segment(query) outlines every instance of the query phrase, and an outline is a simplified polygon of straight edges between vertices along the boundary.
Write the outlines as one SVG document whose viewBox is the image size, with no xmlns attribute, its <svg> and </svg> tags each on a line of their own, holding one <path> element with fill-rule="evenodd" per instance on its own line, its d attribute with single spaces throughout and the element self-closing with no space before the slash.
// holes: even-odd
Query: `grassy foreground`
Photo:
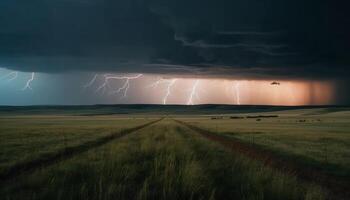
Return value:
<svg viewBox="0 0 350 200">
<path fill-rule="evenodd" d="M 25 116 L 3 117 L 0 118 L 0 175 L 6 172 L 12 167 L 19 164 L 29 162 L 36 159 L 54 154 L 59 151 L 63 150 L 67 148 L 76 146 L 107 136 L 111 134 L 120 132 L 122 130 L 140 125 L 155 119 L 131 118 L 120 118 L 112 116 L 87 117 L 67 116 L 48 116 Z"/>
<path fill-rule="evenodd" d="M 209 130 L 218 134 L 224 136 L 228 139 L 232 138 L 241 140 L 243 142 L 261 147 L 269 150 L 282 157 L 289 158 L 302 164 L 316 168 L 344 180 L 350 180 L 350 111 L 342 111 L 330 112 L 326 109 L 310 109 L 306 110 L 282 111 L 270 113 L 247 114 L 221 116 L 213 120 L 211 116 L 191 118 L 183 118 L 182 120 L 203 129 Z M 245 118 L 248 116 L 257 116 L 260 115 L 276 115 L 279 117 L 269 118 Z M 241 119 L 231 119 L 232 116 L 245 117 Z"/>
<path fill-rule="evenodd" d="M 16 181 L 1 187 L 0 196 L 4 199 L 324 199 L 323 193 L 319 187 L 298 182 L 293 176 L 285 175 L 264 167 L 260 163 L 229 151 L 218 144 L 208 141 L 187 128 L 167 119 L 151 126 L 140 130 L 119 140 L 89 151 L 73 158 L 44 169 L 39 170 L 32 174 L 24 177 L 19 177 Z"/>
</svg>

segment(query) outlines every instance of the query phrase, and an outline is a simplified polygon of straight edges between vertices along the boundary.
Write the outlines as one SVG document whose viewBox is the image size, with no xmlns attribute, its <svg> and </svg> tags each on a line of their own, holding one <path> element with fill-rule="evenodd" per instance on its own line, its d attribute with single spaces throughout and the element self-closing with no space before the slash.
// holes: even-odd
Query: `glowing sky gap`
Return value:
<svg viewBox="0 0 350 200">
<path fill-rule="evenodd" d="M 196 80 L 194 84 L 193 85 L 192 89 L 191 90 L 190 96 L 188 100 L 187 105 L 194 105 L 194 101 L 193 103 L 194 97 L 198 96 L 197 95 L 197 89 L 199 81 L 200 80 Z"/>
<path fill-rule="evenodd" d="M 28 89 L 32 90 L 31 84 L 34 79 L 35 75 L 35 74 L 33 71 L 31 74 L 31 78 L 27 81 L 25 86 L 24 86 L 22 90 L 27 90 Z"/>
<path fill-rule="evenodd" d="M 93 85 L 95 82 L 98 76 L 98 74 L 95 74 L 93 78 L 86 84 L 82 87 L 87 88 Z"/>
<path fill-rule="evenodd" d="M 55 87 L 51 90 L 46 86 L 37 88 L 38 84 L 59 84 L 55 80 L 51 82 L 51 75 L 42 74 L 39 78 L 39 73 L 34 71 L 32 76 L 32 72 L 24 72 L 4 69 L 0 75 L 0 88 L 1 92 L 0 96 L 13 95 L 13 102 L 22 100 L 23 95 L 33 95 L 32 90 L 37 94 L 54 94 L 54 92 L 63 92 L 67 91 L 68 94 L 74 94 L 83 90 L 87 91 L 83 93 L 79 93 L 81 101 L 88 103 L 92 100 L 98 103 L 145 103 L 166 105 L 171 104 L 197 105 L 198 104 L 213 104 L 218 103 L 223 104 L 242 105 L 246 104 L 279 105 L 304 105 L 329 104 L 334 101 L 334 97 L 335 83 L 327 81 L 303 81 L 283 80 L 277 81 L 280 85 L 273 84 L 277 80 L 246 80 L 218 78 L 218 79 L 203 77 L 186 77 L 175 75 L 146 74 L 130 73 L 121 74 L 119 73 L 90 73 L 82 72 L 81 76 L 85 77 L 82 81 L 70 78 L 66 79 L 64 74 L 59 76 L 65 84 L 73 85 L 78 83 L 78 87 L 65 88 L 65 91 L 61 91 L 61 87 Z M 74 103 L 78 99 L 68 97 L 62 97 L 62 102 Z M 0 98 L 4 103 L 11 104 L 11 99 Z M 37 80 L 41 77 L 45 79 L 45 83 Z M 100 97 L 95 97 L 101 95 L 104 88 L 104 95 Z M 50 103 L 44 100 L 42 104 Z M 94 94 L 96 88 L 99 92 Z M 90 97 L 97 98 L 89 100 Z M 53 102 L 56 97 L 52 97 Z"/>
</svg>

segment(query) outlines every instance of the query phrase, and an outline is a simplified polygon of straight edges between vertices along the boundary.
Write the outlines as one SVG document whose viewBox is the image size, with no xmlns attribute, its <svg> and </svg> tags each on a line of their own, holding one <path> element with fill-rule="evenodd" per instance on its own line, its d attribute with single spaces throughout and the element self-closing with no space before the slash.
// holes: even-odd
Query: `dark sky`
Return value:
<svg viewBox="0 0 350 200">
<path fill-rule="evenodd" d="M 318 78 L 329 77 L 341 78 L 349 76 L 350 52 L 350 20 L 347 1 L 343 0 L 332 1 L 328 0 L 307 1 L 303 0 L 177 0 L 170 1 L 158 0 L 1 0 L 0 5 L 0 65 L 23 71 L 40 71 L 49 72 L 71 70 L 81 70 L 102 71 L 106 70 L 147 72 L 161 70 L 172 65 L 181 65 L 180 72 L 186 66 L 197 69 L 201 73 L 215 73 L 217 68 L 223 68 L 243 76 L 269 76 Z"/>
<path fill-rule="evenodd" d="M 217 77 L 226 76 L 242 79 L 292 79 L 319 80 L 330 79 L 348 83 L 350 72 L 350 22 L 349 1 L 345 0 L 29 0 L 0 0 L 0 66 L 12 70 L 27 72 L 63 73 L 73 71 L 140 73 L 186 74 Z"/>
</svg>

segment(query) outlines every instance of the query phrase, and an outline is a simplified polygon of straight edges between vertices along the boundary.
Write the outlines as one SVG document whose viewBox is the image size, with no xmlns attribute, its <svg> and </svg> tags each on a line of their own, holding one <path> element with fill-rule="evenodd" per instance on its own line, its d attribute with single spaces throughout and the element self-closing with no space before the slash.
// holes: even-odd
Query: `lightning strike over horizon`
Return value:
<svg viewBox="0 0 350 200">
<path fill-rule="evenodd" d="M 18 72 L 16 71 L 12 72 L 11 72 L 1 77 L 0 80 L 5 79 L 9 77 L 12 77 L 6 80 L 8 81 L 9 81 L 9 82 L 17 78 L 18 76 Z"/>
<path fill-rule="evenodd" d="M 194 105 L 194 101 L 193 103 L 194 97 L 198 97 L 196 91 L 197 93 L 197 89 L 199 81 L 200 80 L 196 80 L 191 90 L 190 96 L 188 101 L 187 104 L 188 105 Z"/>
<path fill-rule="evenodd" d="M 108 79 L 109 74 L 102 75 L 104 76 L 104 81 L 95 91 L 95 93 L 99 92 L 102 88 L 102 93 L 103 95 L 109 86 L 108 84 L 109 78 Z"/>
<path fill-rule="evenodd" d="M 98 76 L 98 74 L 95 74 L 93 78 L 86 84 L 82 87 L 87 88 L 93 85 L 95 82 Z"/>
<path fill-rule="evenodd" d="M 35 74 L 33 71 L 31 74 L 31 78 L 27 81 L 25 86 L 24 86 L 22 90 L 23 90 L 23 91 L 28 89 L 32 90 L 31 84 L 34 79 L 35 75 Z"/>
<path fill-rule="evenodd" d="M 240 90 L 239 86 L 240 88 L 240 83 L 239 82 L 235 82 L 233 88 L 234 86 L 236 100 L 236 104 L 239 105 L 241 104 L 240 99 Z"/>
<path fill-rule="evenodd" d="M 159 86 L 160 84 L 165 82 L 166 81 L 162 78 L 157 78 L 159 79 L 155 82 L 147 86 L 146 88 L 155 88 Z"/>
<path fill-rule="evenodd" d="M 163 99 L 163 105 L 166 105 L 169 97 L 171 94 L 171 89 L 174 84 L 175 84 L 178 79 L 167 79 L 159 78 L 157 81 L 148 86 L 149 87 L 156 88 L 161 84 L 167 84 L 166 91 L 166 93 Z"/>
<path fill-rule="evenodd" d="M 105 74 L 104 77 L 104 82 L 97 88 L 96 92 L 101 91 L 99 90 L 103 89 L 103 93 L 108 89 L 109 85 L 109 81 L 112 80 L 125 80 L 124 84 L 122 86 L 111 92 L 111 94 L 117 94 L 123 91 L 124 91 L 123 96 L 124 97 L 126 97 L 130 86 L 130 80 L 138 79 L 139 78 L 143 76 L 143 74 L 139 74 L 134 76 L 116 76 L 112 74 Z"/>
<path fill-rule="evenodd" d="M 167 103 L 168 98 L 170 95 L 171 94 L 171 90 L 172 86 L 176 83 L 177 79 L 172 79 L 174 80 L 169 81 L 169 83 L 167 87 L 167 92 L 163 100 L 163 105 L 166 105 Z"/>
</svg>

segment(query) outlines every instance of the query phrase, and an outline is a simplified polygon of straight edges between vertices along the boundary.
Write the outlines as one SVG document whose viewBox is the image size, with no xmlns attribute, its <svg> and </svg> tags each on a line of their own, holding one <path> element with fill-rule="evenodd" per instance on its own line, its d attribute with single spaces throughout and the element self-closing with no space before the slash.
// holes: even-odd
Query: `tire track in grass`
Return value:
<svg viewBox="0 0 350 200">
<path fill-rule="evenodd" d="M 294 182 L 295 179 L 273 170 L 266 167 L 261 168 L 261 164 L 257 161 L 253 160 L 248 157 L 240 156 L 236 153 L 230 154 L 230 149 L 217 143 L 203 137 L 195 131 L 179 124 L 179 129 L 178 134 L 187 139 L 188 144 L 195 153 L 197 159 L 204 168 L 205 172 L 210 178 L 212 182 L 212 188 L 214 188 L 214 199 L 303 199 L 308 196 L 311 199 L 317 199 L 318 196 L 310 193 L 312 186 L 300 186 L 298 182 Z M 265 182 L 268 177 L 269 182 Z"/>
<path fill-rule="evenodd" d="M 232 188 L 230 188 L 230 183 L 227 182 L 227 179 L 223 178 L 222 174 L 226 175 L 223 177 L 230 177 L 226 171 L 221 168 L 213 170 L 209 166 L 210 164 L 206 161 L 210 160 L 210 162 L 214 157 L 208 157 L 208 153 L 202 151 L 198 149 L 198 145 L 199 146 L 203 145 L 200 140 L 199 136 L 192 129 L 188 129 L 188 127 L 185 127 L 180 124 L 178 128 L 176 133 L 186 140 L 186 145 L 190 148 L 194 155 L 194 159 L 199 163 L 201 168 L 206 175 L 206 179 L 210 180 L 209 187 L 211 189 L 210 194 L 210 199 L 241 199 L 236 196 L 233 196 L 232 192 Z M 189 134 L 186 130 L 190 130 Z M 218 159 L 215 157 L 213 159 Z M 207 198 L 209 199 L 209 195 Z"/>
<path fill-rule="evenodd" d="M 89 141 L 80 145 L 69 147 L 56 152 L 56 153 L 45 156 L 43 156 L 40 158 L 26 162 L 16 164 L 8 170 L 0 175 L 0 185 L 5 184 L 6 182 L 26 173 L 29 173 L 38 169 L 52 165 L 60 161 L 65 160 L 74 156 L 82 153 L 94 148 L 101 146 L 110 142 L 116 139 L 121 138 L 132 133 L 152 125 L 162 120 L 163 118 L 141 125 L 132 128 L 126 129 L 92 141 Z"/>
<path fill-rule="evenodd" d="M 243 142 L 241 140 L 233 138 L 228 138 L 224 136 L 219 135 L 215 133 L 190 124 L 179 120 L 173 119 L 176 122 L 191 129 L 207 139 L 218 143 L 233 151 L 240 153 L 253 159 L 261 161 L 264 165 L 273 168 L 282 172 L 296 176 L 300 180 L 316 184 L 320 186 L 329 191 L 329 199 L 350 199 L 350 186 L 348 181 L 340 180 L 315 168 L 297 163 L 277 155 L 269 150 L 260 148 L 257 146 Z"/>
</svg>

